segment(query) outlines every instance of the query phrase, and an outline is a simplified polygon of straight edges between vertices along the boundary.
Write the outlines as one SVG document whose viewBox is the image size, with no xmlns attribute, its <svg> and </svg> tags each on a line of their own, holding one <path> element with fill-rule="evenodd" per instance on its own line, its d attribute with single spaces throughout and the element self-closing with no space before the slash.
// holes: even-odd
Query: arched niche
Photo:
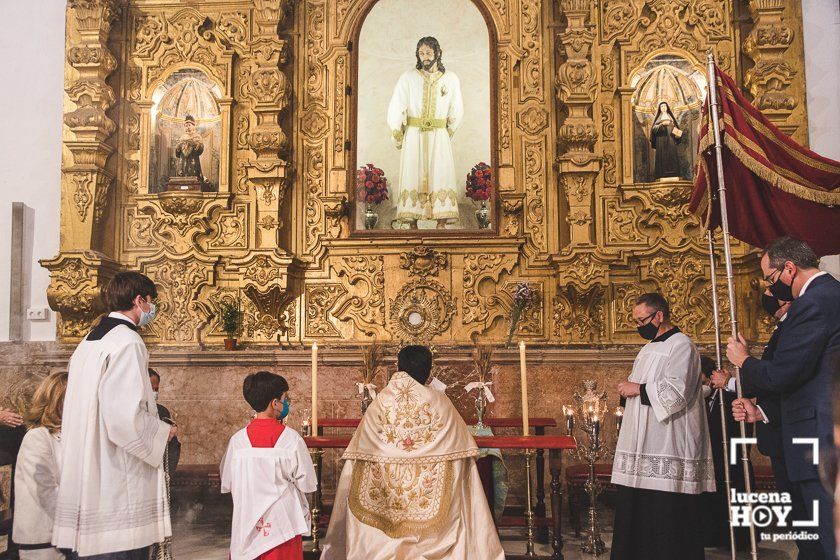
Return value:
<svg viewBox="0 0 840 560">
<path fill-rule="evenodd" d="M 222 108 L 219 102 L 222 90 L 200 70 L 195 68 L 185 68 L 172 73 L 155 88 L 151 96 L 149 170 L 148 189 L 150 193 L 166 192 L 170 178 L 182 175 L 178 152 L 179 145 L 194 138 L 198 140 L 201 152 L 199 156 L 200 170 L 204 180 L 203 191 L 219 192 L 220 166 L 222 152 Z"/>
<path fill-rule="evenodd" d="M 175 169 L 174 152 L 178 140 L 183 133 L 187 112 L 200 111 L 202 116 L 191 115 L 196 119 L 196 131 L 205 143 L 205 150 L 200 157 L 202 170 L 211 185 L 206 191 L 224 193 L 230 193 L 230 156 L 232 99 L 229 95 L 230 84 L 220 82 L 217 73 L 213 73 L 204 65 L 193 62 L 184 62 L 171 66 L 147 82 L 142 99 L 137 103 L 141 114 L 140 152 L 141 156 L 140 193 L 158 194 L 167 190 L 161 179 Z M 150 69 L 146 68 L 143 74 L 148 75 Z"/>
<path fill-rule="evenodd" d="M 649 56 L 640 66 L 630 73 L 628 94 L 625 98 L 625 124 L 630 134 L 625 134 L 625 154 L 631 164 L 629 171 L 633 184 L 689 181 L 693 179 L 702 107 L 705 100 L 706 79 L 701 66 L 688 55 L 678 52 L 657 52 Z"/>
<path fill-rule="evenodd" d="M 496 48 L 492 22 L 478 4 L 470 0 L 430 0 L 421 4 L 410 0 L 379 0 L 370 4 L 359 19 L 353 37 L 352 65 L 353 101 L 350 122 L 354 131 L 348 176 L 349 198 L 356 200 L 356 169 L 369 163 L 383 170 L 389 182 L 389 199 L 378 205 L 379 220 L 375 230 L 364 230 L 364 202 L 355 202 L 355 232 L 361 234 L 441 234 L 448 230 L 496 233 L 498 176 L 496 160 L 495 73 Z M 457 76 L 464 113 L 450 138 L 452 175 L 454 183 L 451 187 L 457 200 L 458 218 L 442 229 L 403 229 L 405 225 L 396 222 L 397 196 L 410 189 L 403 173 L 413 164 L 402 160 L 411 156 L 397 146 L 389 114 L 398 84 L 405 74 L 417 72 L 415 51 L 420 37 L 435 37 L 440 44 L 445 74 Z M 493 195 L 487 205 L 490 211 L 491 229 L 479 230 L 475 214 L 481 204 L 467 198 L 465 185 L 468 172 L 478 163 L 490 164 L 493 180 Z M 453 95 L 452 86 L 442 85 L 429 90 L 443 102 Z M 436 161 L 436 165 L 449 166 L 445 158 Z M 427 98 L 422 94 L 421 105 Z"/>
</svg>

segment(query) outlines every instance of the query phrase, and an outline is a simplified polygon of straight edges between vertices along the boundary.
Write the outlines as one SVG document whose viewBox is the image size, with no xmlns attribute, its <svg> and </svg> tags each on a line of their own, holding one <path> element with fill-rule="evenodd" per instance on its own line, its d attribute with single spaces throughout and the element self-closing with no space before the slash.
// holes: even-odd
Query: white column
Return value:
<svg viewBox="0 0 840 560">
<path fill-rule="evenodd" d="M 828 0 L 803 0 L 802 4 L 807 102 L 810 148 L 817 153 L 840 161 L 840 103 L 837 96 L 840 91 L 840 2 Z M 821 268 L 830 272 L 836 277 L 840 278 L 840 255 L 824 257 L 821 261 Z"/>
</svg>

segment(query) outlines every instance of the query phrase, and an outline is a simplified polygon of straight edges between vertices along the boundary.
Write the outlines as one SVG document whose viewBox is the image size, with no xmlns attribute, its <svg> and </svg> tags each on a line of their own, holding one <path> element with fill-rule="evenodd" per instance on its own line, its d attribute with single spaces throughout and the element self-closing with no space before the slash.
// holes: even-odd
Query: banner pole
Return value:
<svg viewBox="0 0 840 560">
<path fill-rule="evenodd" d="M 723 451 L 725 486 L 727 501 L 727 511 L 729 523 L 730 547 L 732 560 L 736 560 L 736 546 L 735 533 L 732 521 L 732 505 L 729 454 L 729 443 L 725 405 L 725 389 L 718 389 L 720 415 Z M 708 239 L 710 263 L 710 270 L 714 325 L 715 335 L 716 365 L 717 369 L 722 369 L 721 331 L 719 314 L 715 247 L 712 231 L 707 231 Z"/>
<path fill-rule="evenodd" d="M 735 291 L 726 201 L 726 190 L 724 180 L 721 137 L 718 113 L 718 104 L 714 54 L 712 50 L 708 54 L 708 74 L 711 116 L 713 128 L 717 175 L 721 225 L 723 236 L 727 283 L 730 310 L 731 336 L 738 341 L 738 325 L 737 321 Z M 748 495 L 752 493 L 752 486 L 750 478 L 750 461 L 748 449 L 746 443 L 741 444 L 741 456 L 743 464 L 745 488 Z M 753 512 L 752 503 L 748 501 L 749 530 L 750 540 L 750 553 L 753 560 L 757 560 L 756 533 L 752 518 Z M 740 368 L 734 366 L 737 396 L 740 400 L 743 396 L 740 374 Z M 747 438 L 745 421 L 740 421 L 740 433 L 742 439 Z"/>
</svg>

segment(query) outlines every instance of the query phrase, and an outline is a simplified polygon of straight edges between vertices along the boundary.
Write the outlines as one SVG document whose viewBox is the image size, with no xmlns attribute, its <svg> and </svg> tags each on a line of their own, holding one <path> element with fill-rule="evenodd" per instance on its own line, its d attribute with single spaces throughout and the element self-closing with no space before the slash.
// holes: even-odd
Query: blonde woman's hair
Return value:
<svg viewBox="0 0 840 560">
<path fill-rule="evenodd" d="M 50 375 L 43 380 L 34 393 L 31 405 L 26 416 L 27 425 L 31 428 L 44 427 L 51 433 L 55 433 L 61 430 L 63 404 L 68 376 L 68 372 L 58 372 Z"/>
</svg>

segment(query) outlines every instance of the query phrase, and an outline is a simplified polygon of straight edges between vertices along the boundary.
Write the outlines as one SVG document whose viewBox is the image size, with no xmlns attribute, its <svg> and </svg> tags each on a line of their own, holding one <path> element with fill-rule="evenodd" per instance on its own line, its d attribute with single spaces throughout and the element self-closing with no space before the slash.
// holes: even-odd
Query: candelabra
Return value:
<svg viewBox="0 0 840 560">
<path fill-rule="evenodd" d="M 370 390 L 367 386 L 362 387 L 361 402 L 361 412 L 363 416 L 370 405 L 373 401 Z"/>
<path fill-rule="evenodd" d="M 479 387 L 478 394 L 475 399 L 476 415 L 477 421 L 475 426 L 477 430 L 481 430 L 486 427 L 483 421 L 485 416 L 487 404 L 487 399 L 484 390 Z"/>
<path fill-rule="evenodd" d="M 605 552 L 605 544 L 601 537 L 600 523 L 597 508 L 597 499 L 604 487 L 595 477 L 595 464 L 601 459 L 607 458 L 613 454 L 604 440 L 602 424 L 607 412 L 606 392 L 597 393 L 597 382 L 593 380 L 584 380 L 585 391 L 583 395 L 577 392 L 574 393 L 575 406 L 564 406 L 565 426 L 567 435 L 573 436 L 575 425 L 587 436 L 584 442 L 577 438 L 577 448 L 571 451 L 572 457 L 586 464 L 590 470 L 584 487 L 589 498 L 585 535 L 585 539 L 581 546 L 582 552 L 598 556 Z M 620 408 L 615 412 L 616 432 L 620 429 L 623 412 Z"/>
</svg>

